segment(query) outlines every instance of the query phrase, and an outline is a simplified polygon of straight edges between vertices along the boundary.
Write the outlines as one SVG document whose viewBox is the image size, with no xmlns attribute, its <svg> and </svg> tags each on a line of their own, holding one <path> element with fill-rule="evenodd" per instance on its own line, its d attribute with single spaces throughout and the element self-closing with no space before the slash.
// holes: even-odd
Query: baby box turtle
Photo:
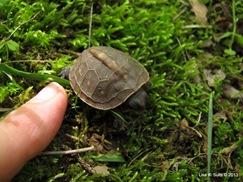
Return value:
<svg viewBox="0 0 243 182">
<path fill-rule="evenodd" d="M 110 47 L 100 46 L 96 46 L 87 49 L 82 52 L 71 67 L 69 71 L 69 78 L 71 86 L 76 94 L 77 94 L 82 101 L 95 108 L 102 110 L 106 110 L 114 108 L 120 105 L 125 102 L 133 109 L 145 109 L 147 95 L 142 86 L 147 83 L 149 79 L 149 75 L 146 69 L 138 62 L 133 58 L 126 54 L 116 49 Z"/>
</svg>

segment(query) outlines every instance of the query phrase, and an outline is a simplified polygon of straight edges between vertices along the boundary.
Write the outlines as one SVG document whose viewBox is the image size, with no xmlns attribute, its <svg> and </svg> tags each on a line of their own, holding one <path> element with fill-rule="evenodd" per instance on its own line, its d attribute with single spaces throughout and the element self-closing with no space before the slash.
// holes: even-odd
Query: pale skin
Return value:
<svg viewBox="0 0 243 182">
<path fill-rule="evenodd" d="M 20 107 L 13 111 L 4 118 L 0 123 L 0 181 L 9 181 L 19 172 L 26 162 L 34 157 L 44 150 L 49 144 L 56 134 L 62 123 L 64 115 L 66 110 L 68 97 L 63 87 L 58 84 L 53 82 L 48 85 L 43 89 L 37 95 Z"/>
</svg>

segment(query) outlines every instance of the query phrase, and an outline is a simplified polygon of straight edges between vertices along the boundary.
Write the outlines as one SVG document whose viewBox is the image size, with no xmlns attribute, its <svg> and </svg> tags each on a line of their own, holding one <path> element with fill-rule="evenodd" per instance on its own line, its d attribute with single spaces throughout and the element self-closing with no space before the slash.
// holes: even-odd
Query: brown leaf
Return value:
<svg viewBox="0 0 243 182">
<path fill-rule="evenodd" d="M 185 133 L 189 135 L 193 135 L 198 134 L 196 135 L 200 137 L 201 138 L 202 138 L 202 134 L 194 128 L 189 126 L 188 121 L 184 118 L 183 118 L 180 123 L 180 129 L 185 132 Z"/>
<path fill-rule="evenodd" d="M 222 110 L 214 114 L 213 118 L 215 119 L 213 120 L 223 120 L 223 123 L 225 123 L 228 118 L 227 119 L 226 112 Z"/>
<path fill-rule="evenodd" d="M 242 91 L 239 90 L 235 88 L 229 84 L 225 84 L 223 90 L 224 88 L 223 92 L 226 98 L 233 99 L 240 99 L 242 103 L 243 101 L 243 95 Z"/>
<path fill-rule="evenodd" d="M 171 166 L 170 162 L 167 160 L 165 161 L 163 161 L 160 167 L 162 170 L 166 170 L 170 168 Z"/>
<path fill-rule="evenodd" d="M 204 77 L 210 87 L 216 87 L 216 85 L 217 81 L 221 81 L 225 79 L 226 77 L 226 75 L 222 70 L 218 69 L 213 69 L 215 70 L 209 69 L 205 69 L 204 72 Z"/>
<path fill-rule="evenodd" d="M 208 10 L 206 6 L 198 1 L 199 0 L 191 0 L 189 1 L 191 6 L 192 6 L 192 10 L 194 13 L 198 21 L 202 24 L 207 24 L 207 14 Z"/>
<path fill-rule="evenodd" d="M 97 166 L 93 168 L 95 170 L 96 174 L 103 174 L 108 175 L 111 173 L 108 171 L 108 167 L 104 165 L 102 166 Z"/>
</svg>

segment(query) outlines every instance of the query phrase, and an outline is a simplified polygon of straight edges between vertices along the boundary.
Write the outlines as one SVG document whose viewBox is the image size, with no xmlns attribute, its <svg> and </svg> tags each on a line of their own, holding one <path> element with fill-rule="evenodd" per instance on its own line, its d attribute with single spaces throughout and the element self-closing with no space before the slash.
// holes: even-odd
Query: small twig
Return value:
<svg viewBox="0 0 243 182">
<path fill-rule="evenodd" d="M 74 140 L 79 142 L 83 142 L 83 140 L 81 138 L 73 136 L 74 135 L 66 134 L 66 136 L 67 136 Z"/>
<path fill-rule="evenodd" d="M 181 27 L 182 29 L 186 29 L 199 28 L 207 28 L 212 29 L 212 26 L 210 25 L 201 25 L 195 24 L 193 25 L 186 25 Z"/>
<path fill-rule="evenodd" d="M 186 7 L 185 7 L 173 18 L 173 22 L 174 21 L 178 18 L 183 14 L 185 13 L 183 12 L 186 12 L 188 8 Z"/>
<path fill-rule="evenodd" d="M 96 172 L 93 168 L 89 163 L 85 162 L 81 156 L 76 153 L 72 154 L 72 155 L 82 166 L 87 172 L 91 174 L 95 174 Z M 68 150 L 69 149 L 71 148 L 65 145 L 64 148 Z"/>
<path fill-rule="evenodd" d="M 92 146 L 90 147 L 84 148 L 71 150 L 61 151 L 51 151 L 43 152 L 39 155 L 61 155 L 74 154 L 81 153 L 89 151 L 94 150 L 94 146 Z"/>
<path fill-rule="evenodd" d="M 71 150 L 71 148 L 65 145 L 63 146 L 67 151 L 57 151 L 56 153 L 55 151 L 53 152 L 51 151 L 52 154 L 48 154 L 51 152 L 43 152 L 41 155 L 44 153 L 49 153 L 46 155 L 53 155 L 54 152 L 56 154 L 58 152 L 59 155 L 60 153 L 61 152 L 62 155 L 63 153 L 64 152 L 65 152 L 66 155 L 67 152 L 71 154 L 71 156 L 75 158 L 82 166 L 87 172 L 91 174 L 95 174 L 96 172 L 91 165 L 86 162 L 84 161 L 86 160 L 81 159 L 83 158 L 79 156 L 81 155 L 78 155 L 79 152 L 70 153 L 69 151 L 79 151 L 77 150 L 84 152 L 91 150 L 95 149 L 94 148 L 94 146 L 89 147 L 75 150 Z"/>
<path fill-rule="evenodd" d="M 239 140 L 230 146 L 223 149 L 221 153 L 223 154 L 227 154 L 225 155 L 229 154 L 233 152 L 239 148 L 243 145 L 243 138 L 240 138 Z"/>
<path fill-rule="evenodd" d="M 14 33 L 22 26 L 35 18 L 41 11 L 40 9 L 40 11 L 36 13 L 33 17 L 28 20 L 24 22 L 19 24 L 13 31 L 6 39 L 7 40 L 9 40 Z"/>
<path fill-rule="evenodd" d="M 78 161 L 83 167 L 85 170 L 91 174 L 95 174 L 96 172 L 91 166 L 91 165 L 84 161 L 81 157 L 76 155 L 75 157 Z"/>
<path fill-rule="evenodd" d="M 50 61 L 48 60 L 40 60 L 36 59 L 38 60 L 15 60 L 10 62 L 13 63 L 17 62 L 17 63 L 21 62 L 25 63 L 28 62 L 32 62 L 45 63 L 50 63 Z"/>
<path fill-rule="evenodd" d="M 82 53 L 78 53 L 70 50 L 64 49 L 63 50 L 64 52 L 75 55 L 80 56 L 81 54 Z"/>
<path fill-rule="evenodd" d="M 180 0 L 180 2 L 186 6 L 190 6 L 191 5 L 183 0 Z"/>
<path fill-rule="evenodd" d="M 93 7 L 93 2 L 91 2 L 91 6 L 90 15 L 89 30 L 89 48 L 91 45 L 91 41 L 92 27 L 92 21 Z"/>
<path fill-rule="evenodd" d="M 235 4 L 235 0 L 232 0 L 232 9 L 233 23 L 233 28 L 232 35 L 231 39 L 229 43 L 229 49 L 232 49 L 233 44 L 235 40 L 235 36 L 237 31 L 237 22 L 238 20 L 235 15 L 235 8 L 236 8 Z"/>
<path fill-rule="evenodd" d="M 128 166 L 128 167 L 132 165 L 132 163 L 138 159 L 138 158 L 146 153 L 148 154 L 152 152 L 148 151 L 151 149 L 148 149 L 143 151 L 141 150 L 139 151 L 137 155 L 137 156 L 134 157 L 127 166 Z"/>
</svg>

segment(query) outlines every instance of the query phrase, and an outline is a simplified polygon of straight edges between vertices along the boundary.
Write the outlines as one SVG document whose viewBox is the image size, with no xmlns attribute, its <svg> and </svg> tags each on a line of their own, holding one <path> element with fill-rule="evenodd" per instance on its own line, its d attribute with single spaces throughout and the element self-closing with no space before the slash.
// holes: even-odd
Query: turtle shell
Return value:
<svg viewBox="0 0 243 182">
<path fill-rule="evenodd" d="M 102 110 L 106 110 L 114 108 L 120 105 L 126 101 L 129 97 L 140 89 L 149 79 L 149 75 L 146 69 L 138 62 L 133 58 L 126 54 L 116 49 L 110 47 L 100 46 L 96 46 L 87 49 L 82 52 L 75 61 L 71 68 L 70 67 L 69 77 L 71 85 L 74 91 L 79 97 L 82 101 L 95 108 Z"/>
</svg>

